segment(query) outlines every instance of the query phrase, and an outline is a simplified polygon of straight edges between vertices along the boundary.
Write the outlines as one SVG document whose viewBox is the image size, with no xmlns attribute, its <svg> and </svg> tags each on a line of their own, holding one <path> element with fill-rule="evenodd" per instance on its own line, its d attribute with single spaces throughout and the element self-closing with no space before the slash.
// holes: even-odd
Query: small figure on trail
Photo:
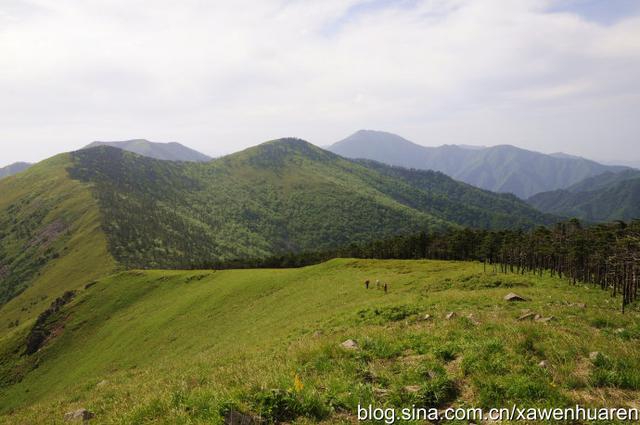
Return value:
<svg viewBox="0 0 640 425">
<path fill-rule="evenodd" d="M 380 289 L 380 280 L 376 280 L 376 289 Z"/>
<path fill-rule="evenodd" d="M 368 279 L 367 281 L 366 279 L 365 284 L 366 289 L 369 289 L 369 285 L 370 281 Z"/>
<path fill-rule="evenodd" d="M 385 295 L 388 291 L 388 286 L 385 282 L 384 287 L 384 289 Z"/>
</svg>

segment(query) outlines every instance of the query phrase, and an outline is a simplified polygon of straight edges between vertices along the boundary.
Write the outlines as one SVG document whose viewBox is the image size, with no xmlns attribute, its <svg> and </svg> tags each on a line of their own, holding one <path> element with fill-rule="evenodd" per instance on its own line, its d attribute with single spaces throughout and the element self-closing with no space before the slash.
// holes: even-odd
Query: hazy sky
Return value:
<svg viewBox="0 0 640 425">
<path fill-rule="evenodd" d="M 640 159 L 640 0 L 437 0 L 413 1 L 311 0 L 0 0 L 0 166 L 19 160 L 36 161 L 59 152 L 76 149 L 92 141 L 143 138 L 161 142 L 177 141 L 211 155 L 226 153 L 276 137 L 297 136 L 320 145 L 332 143 L 361 128 L 391 131 L 423 145 L 454 143 L 492 145 L 506 143 L 544 152 L 562 151 L 599 159 Z"/>
</svg>

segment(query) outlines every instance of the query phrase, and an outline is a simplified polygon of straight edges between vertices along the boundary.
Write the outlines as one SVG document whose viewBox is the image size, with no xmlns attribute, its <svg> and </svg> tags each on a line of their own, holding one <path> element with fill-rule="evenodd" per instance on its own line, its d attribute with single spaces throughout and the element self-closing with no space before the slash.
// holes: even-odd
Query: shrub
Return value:
<svg viewBox="0 0 640 425">
<path fill-rule="evenodd" d="M 611 328 L 615 327 L 615 325 L 614 321 L 609 318 L 601 317 L 599 317 L 592 320 L 591 323 L 592 326 L 599 329 Z"/>
<path fill-rule="evenodd" d="M 488 376 L 496 374 L 500 375 L 508 372 L 508 366 L 510 362 L 506 355 L 503 343 L 498 340 L 489 340 L 488 342 L 480 344 L 472 349 L 467 351 L 462 361 L 461 365 L 463 373 L 467 376 L 476 373 L 480 375 Z"/>
<path fill-rule="evenodd" d="M 418 394 L 418 398 L 420 405 L 427 408 L 440 407 L 454 400 L 458 396 L 458 391 L 455 383 L 444 374 L 438 375 L 426 381 Z"/>
<path fill-rule="evenodd" d="M 312 419 L 321 420 L 327 417 L 330 413 L 330 409 L 318 397 L 301 394 L 291 390 L 273 389 L 259 392 L 253 395 L 252 402 L 256 412 L 268 423 L 278 423 L 292 421 L 301 416 L 304 416 Z"/>
<path fill-rule="evenodd" d="M 401 341 L 392 341 L 381 338 L 366 338 L 363 343 L 364 357 L 383 358 L 391 358 L 399 356 L 405 348 Z"/>
<path fill-rule="evenodd" d="M 365 322 L 369 322 L 379 324 L 390 322 L 401 321 L 417 314 L 420 310 L 416 307 L 407 305 L 398 305 L 389 307 L 369 309 L 359 310 L 358 315 L 359 319 Z"/>
<path fill-rule="evenodd" d="M 570 405 L 571 401 L 556 387 L 550 384 L 545 376 L 541 374 L 531 373 L 526 373 L 511 374 L 499 376 L 480 376 L 473 380 L 476 387 L 481 407 L 506 407 L 515 404 L 523 407 L 538 406 L 542 405 L 545 406 L 564 407 Z"/>
<path fill-rule="evenodd" d="M 611 359 L 601 354 L 594 359 L 594 367 L 590 379 L 592 385 L 596 387 L 613 387 L 623 389 L 636 390 L 640 390 L 640 373 L 637 366 L 629 359 Z"/>
<path fill-rule="evenodd" d="M 457 356 L 457 349 L 451 345 L 445 346 L 437 347 L 434 352 L 435 356 L 445 362 L 449 362 L 454 360 Z"/>
<path fill-rule="evenodd" d="M 523 355 L 528 356 L 537 356 L 541 357 L 544 356 L 544 351 L 539 345 L 540 337 L 537 332 L 531 329 L 528 329 L 524 331 L 522 338 L 519 341 L 516 347 L 517 352 Z"/>
</svg>

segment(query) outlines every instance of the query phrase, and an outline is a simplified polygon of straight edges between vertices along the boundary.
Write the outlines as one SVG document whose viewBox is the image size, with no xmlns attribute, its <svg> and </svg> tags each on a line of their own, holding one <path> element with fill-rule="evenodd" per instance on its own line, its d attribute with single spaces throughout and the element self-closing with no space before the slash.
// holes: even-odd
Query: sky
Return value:
<svg viewBox="0 0 640 425">
<path fill-rule="evenodd" d="M 295 135 L 323 147 L 363 128 L 393 132 L 422 145 L 462 144 L 475 145 L 509 144 L 546 153 L 561 151 L 600 160 L 640 160 L 640 0 L 259 0 L 0 0 L 0 166 L 17 161 L 37 161 L 61 152 L 75 150 L 95 140 L 121 140 L 143 138 L 159 142 L 176 141 L 215 157 L 275 138 Z"/>
</svg>

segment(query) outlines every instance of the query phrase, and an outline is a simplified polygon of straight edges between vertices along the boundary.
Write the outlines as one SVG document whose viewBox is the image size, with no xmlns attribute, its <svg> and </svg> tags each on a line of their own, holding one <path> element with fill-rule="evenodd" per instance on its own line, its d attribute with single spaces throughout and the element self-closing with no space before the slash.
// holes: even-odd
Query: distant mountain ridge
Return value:
<svg viewBox="0 0 640 425">
<path fill-rule="evenodd" d="M 599 161 L 602 163 L 606 165 L 612 165 L 628 167 L 640 170 L 640 160 L 609 160 L 605 161 Z"/>
<path fill-rule="evenodd" d="M 14 175 L 25 170 L 29 168 L 32 164 L 24 162 L 17 162 L 1 168 L 0 169 L 0 179 Z"/>
<path fill-rule="evenodd" d="M 360 130 L 347 138 L 332 145 L 327 149 L 344 157 L 369 159 L 402 167 L 440 171 L 456 179 L 487 190 L 504 193 L 512 193 L 524 199 L 538 193 L 567 187 L 584 179 L 609 171 L 616 172 L 627 168 L 619 166 L 608 166 L 582 158 L 564 154 L 548 155 L 519 148 L 509 145 L 502 145 L 490 147 L 467 147 L 455 145 L 445 145 L 438 147 L 428 147 L 419 145 L 392 133 L 369 130 Z"/>
<path fill-rule="evenodd" d="M 541 211 L 566 217 L 574 217 L 589 221 L 600 222 L 618 220 L 630 220 L 640 218 L 640 170 L 633 170 L 629 169 L 618 173 L 607 172 L 597 176 L 590 177 L 563 190 L 550 191 L 537 194 L 526 201 Z"/>
<path fill-rule="evenodd" d="M 132 139 L 134 140 L 105 142 L 103 141 L 97 141 L 87 145 L 84 149 L 94 148 L 100 146 L 108 146 L 118 148 L 144 156 L 160 160 L 198 162 L 207 162 L 213 158 L 187 147 L 177 142 L 163 143 L 150 142 L 144 139 Z"/>
</svg>

